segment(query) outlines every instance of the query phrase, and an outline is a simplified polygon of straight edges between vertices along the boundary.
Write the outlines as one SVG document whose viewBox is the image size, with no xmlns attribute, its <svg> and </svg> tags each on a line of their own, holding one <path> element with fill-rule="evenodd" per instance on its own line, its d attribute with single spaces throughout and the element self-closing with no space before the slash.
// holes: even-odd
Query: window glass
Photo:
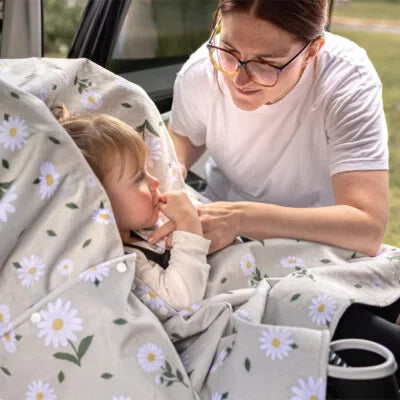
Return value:
<svg viewBox="0 0 400 400">
<path fill-rule="evenodd" d="M 210 33 L 213 12 L 217 6 L 217 0 L 132 0 L 129 10 L 121 30 L 120 35 L 114 49 L 110 68 L 114 71 L 120 73 L 169 64 L 175 61 L 182 61 L 207 39 Z"/>
<path fill-rule="evenodd" d="M 44 56 L 47 57 L 67 57 L 66 56 L 74 38 L 75 32 L 77 30 L 82 14 L 88 0 L 43 0 L 44 50 Z"/>
</svg>

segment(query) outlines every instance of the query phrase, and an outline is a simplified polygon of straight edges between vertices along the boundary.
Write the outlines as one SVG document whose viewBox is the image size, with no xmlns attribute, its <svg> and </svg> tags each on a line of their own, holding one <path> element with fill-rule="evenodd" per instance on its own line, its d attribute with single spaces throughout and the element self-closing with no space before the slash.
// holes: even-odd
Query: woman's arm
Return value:
<svg viewBox="0 0 400 400">
<path fill-rule="evenodd" d="M 180 135 L 173 131 L 170 124 L 168 124 L 168 129 L 174 145 L 178 160 L 181 166 L 182 173 L 184 178 L 186 178 L 188 169 L 199 159 L 206 149 L 205 145 L 201 146 L 194 146 L 188 137 Z"/>
<path fill-rule="evenodd" d="M 388 207 L 388 171 L 354 171 L 335 174 L 332 178 L 332 183 L 337 205 L 317 208 L 293 208 L 261 203 L 241 202 L 232 203 L 226 202 L 220 202 L 203 205 L 198 207 L 204 235 L 212 241 L 211 252 L 221 249 L 233 241 L 238 235 L 256 239 L 276 238 L 280 237 L 314 241 L 354 250 L 372 256 L 376 255 L 383 238 L 387 221 Z"/>
</svg>

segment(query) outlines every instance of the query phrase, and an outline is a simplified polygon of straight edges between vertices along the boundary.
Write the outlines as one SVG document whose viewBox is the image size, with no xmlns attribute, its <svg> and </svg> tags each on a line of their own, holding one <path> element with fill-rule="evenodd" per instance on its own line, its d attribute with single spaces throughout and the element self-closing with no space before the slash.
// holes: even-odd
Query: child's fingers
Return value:
<svg viewBox="0 0 400 400">
<path fill-rule="evenodd" d="M 154 243 L 164 238 L 174 231 L 176 228 L 176 224 L 172 221 L 167 221 L 162 225 L 155 230 L 148 238 L 148 242 L 153 244 Z"/>
<path fill-rule="evenodd" d="M 159 203 L 163 204 L 167 204 L 167 194 L 163 194 L 161 195 L 160 195 L 159 199 Z"/>
</svg>

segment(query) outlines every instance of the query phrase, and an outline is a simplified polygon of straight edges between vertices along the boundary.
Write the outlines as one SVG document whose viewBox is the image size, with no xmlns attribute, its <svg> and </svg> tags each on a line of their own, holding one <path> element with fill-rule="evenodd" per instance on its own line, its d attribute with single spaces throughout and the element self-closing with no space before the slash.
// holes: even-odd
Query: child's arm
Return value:
<svg viewBox="0 0 400 400">
<path fill-rule="evenodd" d="M 172 192 L 164 195 L 160 198 L 160 210 L 175 224 L 176 228 L 172 235 L 172 246 L 169 267 L 165 270 L 148 265 L 142 265 L 137 271 L 137 277 L 156 292 L 163 299 L 176 309 L 181 309 L 199 301 L 203 299 L 209 271 L 206 256 L 209 249 L 210 241 L 202 237 L 201 225 L 196 210 L 184 192 Z"/>
</svg>

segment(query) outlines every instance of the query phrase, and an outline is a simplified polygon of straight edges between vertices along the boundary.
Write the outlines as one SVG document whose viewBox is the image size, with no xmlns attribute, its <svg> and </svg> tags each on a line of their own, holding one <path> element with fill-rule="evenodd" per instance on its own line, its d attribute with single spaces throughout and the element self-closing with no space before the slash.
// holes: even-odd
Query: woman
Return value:
<svg viewBox="0 0 400 400">
<path fill-rule="evenodd" d="M 258 239 L 282 237 L 316 241 L 361 252 L 371 256 L 376 255 L 384 235 L 388 209 L 388 170 L 387 130 L 382 104 L 381 83 L 364 50 L 348 40 L 324 31 L 327 0 L 266 1 L 262 0 L 220 0 L 215 16 L 213 32 L 208 44 L 198 49 L 181 69 L 175 84 L 173 105 L 169 128 L 184 174 L 207 148 L 211 156 L 206 166 L 207 197 L 216 202 L 198 207 L 205 237 L 212 240 L 211 252 L 228 245 L 238 235 Z M 166 235 L 161 228 L 156 237 Z"/>
</svg>

